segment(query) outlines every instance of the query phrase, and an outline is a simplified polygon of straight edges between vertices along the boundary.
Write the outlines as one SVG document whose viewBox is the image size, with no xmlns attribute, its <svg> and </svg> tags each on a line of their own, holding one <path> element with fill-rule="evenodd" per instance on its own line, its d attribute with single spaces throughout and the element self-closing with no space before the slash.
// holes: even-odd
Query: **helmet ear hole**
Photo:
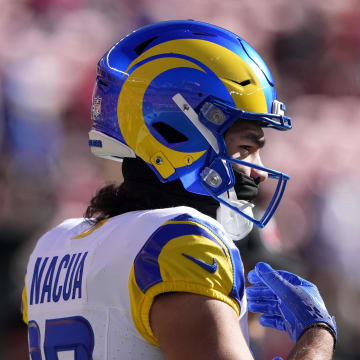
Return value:
<svg viewBox="0 0 360 360">
<path fill-rule="evenodd" d="M 157 122 L 153 124 L 153 126 L 160 135 L 170 144 L 179 143 L 184 142 L 188 140 L 188 137 L 187 137 L 179 131 L 178 130 L 163 122 Z"/>
</svg>

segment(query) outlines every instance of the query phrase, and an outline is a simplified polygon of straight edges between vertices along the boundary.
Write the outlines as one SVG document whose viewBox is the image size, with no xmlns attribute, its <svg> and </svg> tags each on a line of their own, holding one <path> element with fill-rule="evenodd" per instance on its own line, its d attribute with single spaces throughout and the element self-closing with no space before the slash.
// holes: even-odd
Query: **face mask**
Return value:
<svg viewBox="0 0 360 360">
<path fill-rule="evenodd" d="M 255 180 L 241 173 L 234 172 L 236 182 L 234 188 L 221 195 L 222 198 L 249 216 L 253 218 L 253 210 L 254 205 L 248 201 L 255 199 L 258 193 L 258 185 Z M 221 203 L 217 211 L 217 219 L 224 227 L 230 238 L 234 241 L 241 240 L 249 234 L 253 227 L 253 223 L 241 215 L 233 211 L 228 207 Z"/>
</svg>

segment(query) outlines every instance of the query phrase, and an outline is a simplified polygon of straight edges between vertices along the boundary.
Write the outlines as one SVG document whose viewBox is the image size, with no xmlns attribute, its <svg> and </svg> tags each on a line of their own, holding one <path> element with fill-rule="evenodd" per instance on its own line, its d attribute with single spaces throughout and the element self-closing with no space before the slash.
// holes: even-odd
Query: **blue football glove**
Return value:
<svg viewBox="0 0 360 360">
<path fill-rule="evenodd" d="M 261 262 L 256 265 L 255 269 L 250 271 L 248 275 L 248 280 L 252 285 L 246 289 L 248 301 L 248 307 L 250 311 L 264 314 L 258 319 L 261 325 L 269 327 L 287 332 L 292 340 L 296 342 L 306 329 L 314 324 L 319 322 L 327 324 L 336 342 L 337 332 L 335 318 L 330 316 L 320 295 L 316 286 L 308 281 L 294 274 L 284 271 L 277 271 L 272 269 L 270 265 Z"/>
</svg>

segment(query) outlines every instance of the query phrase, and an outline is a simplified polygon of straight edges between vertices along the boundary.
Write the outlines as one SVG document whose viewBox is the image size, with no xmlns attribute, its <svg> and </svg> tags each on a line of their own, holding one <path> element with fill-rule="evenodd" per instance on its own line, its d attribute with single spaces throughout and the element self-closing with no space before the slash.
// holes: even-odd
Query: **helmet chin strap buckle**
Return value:
<svg viewBox="0 0 360 360">
<path fill-rule="evenodd" d="M 237 213 L 221 202 L 217 212 L 217 219 L 223 226 L 231 240 L 236 241 L 242 240 L 244 238 L 250 233 L 253 227 L 253 222 L 247 219 L 242 215 Z M 234 188 L 232 188 L 219 196 L 225 201 L 236 207 L 241 211 L 247 215 L 253 218 L 253 210 L 254 204 L 248 202 L 243 200 L 238 200 L 235 192 Z"/>
</svg>

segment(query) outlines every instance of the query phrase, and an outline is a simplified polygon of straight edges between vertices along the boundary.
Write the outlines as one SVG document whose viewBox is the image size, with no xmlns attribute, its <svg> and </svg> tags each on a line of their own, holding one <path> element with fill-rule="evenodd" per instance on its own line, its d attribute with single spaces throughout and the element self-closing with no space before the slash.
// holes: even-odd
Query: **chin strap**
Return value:
<svg viewBox="0 0 360 360">
<path fill-rule="evenodd" d="M 234 241 L 238 241 L 244 238 L 249 234 L 253 227 L 253 222 L 247 219 L 243 216 L 235 212 L 230 208 L 222 203 L 221 202 L 217 212 L 217 220 L 222 224 L 230 238 Z M 251 217 L 253 217 L 253 213 L 252 209 L 255 205 L 244 200 L 238 200 L 235 190 L 233 188 L 219 196 L 224 200 L 229 203 Z"/>
</svg>

